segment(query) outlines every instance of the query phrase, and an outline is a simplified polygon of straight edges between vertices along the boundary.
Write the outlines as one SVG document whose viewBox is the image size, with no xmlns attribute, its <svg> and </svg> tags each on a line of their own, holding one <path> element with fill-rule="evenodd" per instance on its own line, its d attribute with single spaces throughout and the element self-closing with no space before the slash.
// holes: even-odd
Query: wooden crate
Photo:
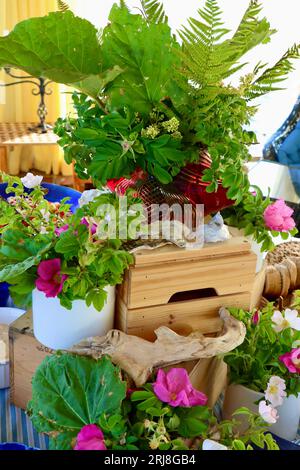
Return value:
<svg viewBox="0 0 300 470">
<path fill-rule="evenodd" d="M 32 378 L 37 368 L 45 357 L 53 353 L 51 349 L 47 348 L 43 345 L 34 337 L 32 327 L 32 315 L 30 310 L 11 325 L 9 330 L 10 348 L 9 354 L 10 358 L 10 380 L 11 386 L 10 393 L 11 402 L 22 409 L 26 409 L 27 404 L 32 395 L 31 384 Z"/>
<path fill-rule="evenodd" d="M 250 308 L 252 291 L 255 277 L 256 256 L 252 251 L 249 243 L 244 237 L 235 237 L 223 243 L 209 244 L 200 249 L 186 250 L 171 246 L 167 246 L 153 251 L 144 250 L 135 254 L 135 263 L 127 270 L 123 284 L 118 290 L 116 313 L 116 327 L 124 332 L 142 337 L 149 340 L 155 340 L 154 330 L 158 327 L 163 325 L 168 326 L 180 334 L 188 334 L 192 331 L 199 330 L 207 334 L 217 332 L 221 326 L 218 311 L 221 306 L 228 307 Z"/>
</svg>

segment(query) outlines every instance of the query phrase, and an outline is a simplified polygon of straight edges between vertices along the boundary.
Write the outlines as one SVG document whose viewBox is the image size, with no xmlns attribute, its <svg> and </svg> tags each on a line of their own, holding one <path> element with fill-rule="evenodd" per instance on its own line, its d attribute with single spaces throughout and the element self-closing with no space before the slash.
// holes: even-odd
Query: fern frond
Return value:
<svg viewBox="0 0 300 470">
<path fill-rule="evenodd" d="M 225 29 L 221 18 L 222 12 L 216 0 L 206 0 L 204 8 L 198 10 L 199 19 L 189 18 L 189 27 L 185 27 L 180 31 L 180 35 L 183 42 L 182 58 L 183 66 L 182 74 L 186 76 L 187 80 L 197 85 L 198 83 L 199 91 L 202 92 L 204 88 L 213 86 L 221 81 L 228 68 L 226 60 L 228 53 L 219 47 L 220 41 L 230 30 Z"/>
<path fill-rule="evenodd" d="M 156 0 L 140 0 L 141 2 L 142 9 L 145 17 L 149 23 L 166 23 L 168 22 L 168 18 L 165 13 L 164 8 L 162 3 Z"/>
<path fill-rule="evenodd" d="M 191 84 L 192 94 L 198 95 L 202 102 L 206 95 L 207 100 L 211 99 L 218 94 L 224 95 L 223 81 L 244 67 L 245 63 L 241 60 L 244 55 L 253 48 L 260 44 L 269 42 L 274 31 L 267 20 L 259 17 L 262 10 L 262 6 L 259 0 L 251 0 L 247 9 L 236 31 L 230 39 L 223 38 L 231 31 L 225 29 L 221 18 L 222 12 L 218 5 L 217 0 L 206 0 L 204 7 L 198 11 L 199 19 L 190 18 L 188 27 L 183 28 L 180 33 L 183 42 L 181 79 L 186 78 L 187 82 Z M 270 80 L 277 78 L 273 74 Z"/>
<path fill-rule="evenodd" d="M 300 44 L 296 44 L 288 50 L 279 60 L 273 67 L 267 68 L 264 72 L 260 74 L 261 70 L 266 66 L 259 65 L 254 69 L 254 74 L 257 78 L 251 83 L 247 92 L 247 99 L 254 99 L 267 93 L 278 90 L 283 89 L 277 85 L 285 80 L 286 80 L 290 72 L 294 70 L 294 67 L 292 61 L 300 58 Z"/>
<path fill-rule="evenodd" d="M 258 18 L 262 10 L 262 5 L 259 0 L 251 0 L 249 5 L 233 37 L 228 41 L 228 45 L 235 51 L 235 60 L 237 60 L 249 51 L 258 45 L 268 43 L 271 37 L 276 31 L 270 27 L 270 25 L 266 18 Z"/>
<path fill-rule="evenodd" d="M 70 10 L 70 8 L 65 2 L 61 0 L 57 0 L 58 9 L 63 12 L 65 12 L 69 10 Z"/>
</svg>

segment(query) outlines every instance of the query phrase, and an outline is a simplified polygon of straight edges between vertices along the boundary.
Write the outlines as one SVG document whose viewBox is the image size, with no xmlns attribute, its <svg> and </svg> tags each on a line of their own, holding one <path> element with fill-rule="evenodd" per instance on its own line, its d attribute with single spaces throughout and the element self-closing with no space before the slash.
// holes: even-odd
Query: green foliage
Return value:
<svg viewBox="0 0 300 470">
<path fill-rule="evenodd" d="M 77 172 L 82 178 L 86 178 L 86 170 L 97 185 L 104 185 L 110 179 L 130 176 L 137 167 L 154 176 L 163 184 L 170 183 L 188 158 L 188 153 L 183 149 L 179 127 L 180 123 L 176 118 L 168 119 L 163 113 L 152 112 L 149 120 L 144 119 L 139 115 L 128 110 L 120 112 L 116 111 L 106 114 L 89 99 L 84 95 L 74 94 L 73 99 L 77 113 L 77 119 L 70 118 L 58 120 L 55 131 L 61 138 L 59 142 L 64 149 L 67 162 L 75 161 L 75 167 Z"/>
<path fill-rule="evenodd" d="M 240 217 L 239 223 L 251 227 L 255 238 L 263 241 L 265 247 L 271 247 L 271 240 L 257 209 L 258 200 L 249 199 L 249 181 L 243 165 L 251 159 L 248 146 L 256 142 L 256 135 L 249 130 L 252 118 L 257 110 L 252 100 L 266 93 L 278 90 L 293 68 L 293 61 L 299 58 L 299 45 L 290 48 L 274 66 L 259 63 L 251 73 L 240 77 L 240 86 L 233 86 L 230 82 L 232 74 L 242 71 L 245 61 L 244 56 L 255 47 L 269 42 L 274 32 L 266 18 L 262 17 L 262 4 L 257 0 L 251 0 L 236 31 L 232 33 L 225 27 L 217 0 L 204 0 L 196 18 L 190 18 L 188 26 L 182 28 L 179 34 L 182 40 L 182 45 L 171 32 L 160 0 L 141 0 L 141 14 L 132 14 L 124 1 L 113 5 L 107 26 L 100 35 L 89 22 L 76 17 L 69 11 L 57 12 L 43 18 L 33 18 L 21 23 L 6 37 L 0 39 L 0 66 L 18 67 L 34 75 L 44 76 L 62 83 L 70 84 L 84 94 L 73 97 L 78 117 L 59 120 L 56 127 L 67 163 L 75 162 L 75 170 L 81 178 L 91 177 L 99 187 L 111 179 L 129 176 L 139 167 L 163 184 L 169 184 L 186 163 L 199 162 L 199 148 L 205 148 L 212 157 L 212 166 L 204 172 L 203 180 L 208 183 L 206 191 L 214 194 L 221 183 L 228 190 L 227 195 L 236 202 Z M 160 124 L 174 118 L 179 122 L 178 132 L 163 132 Z M 256 217 L 250 220 L 250 205 L 256 212 Z M 152 118 L 154 114 L 161 116 L 161 122 Z M 60 2 L 63 10 L 66 3 Z M 85 99 L 89 95 L 93 100 Z"/>
<path fill-rule="evenodd" d="M 254 72 L 254 79 L 246 91 L 246 96 L 250 99 L 257 98 L 265 94 L 273 91 L 282 90 L 282 87 L 278 87 L 278 84 L 286 80 L 290 72 L 294 71 L 294 67 L 292 61 L 300 57 L 300 45 L 295 45 L 289 49 L 272 68 L 267 68 L 262 72 L 265 67 L 258 64 Z"/>
<path fill-rule="evenodd" d="M 300 341 L 300 332 L 289 327 L 278 333 L 274 330 L 273 326 L 272 317 L 275 310 L 274 303 L 269 303 L 266 307 L 259 312 L 259 320 L 258 324 L 254 324 L 252 320 L 253 312 L 249 312 L 239 309 L 230 309 L 230 314 L 245 324 L 247 331 L 244 342 L 237 348 L 224 356 L 224 360 L 230 366 L 230 379 L 231 383 L 240 384 L 258 392 L 262 392 L 266 390 L 269 379 L 273 376 L 279 376 L 286 381 L 286 390 L 288 395 L 298 395 L 300 392 L 300 386 L 299 375 L 291 373 L 279 359 L 280 356 L 291 351 L 295 342 Z M 298 303 L 292 308 L 296 308 Z"/>
<path fill-rule="evenodd" d="M 68 9 L 69 11 L 69 6 L 65 2 L 61 0 L 57 0 L 58 9 L 63 12 L 67 11 Z"/>
<path fill-rule="evenodd" d="M 110 24 L 104 29 L 102 39 L 102 50 L 105 70 L 117 65 L 125 71 L 114 80 L 107 89 L 108 106 L 110 110 L 121 109 L 125 106 L 131 108 L 134 102 L 133 111 L 146 115 L 166 97 L 171 97 L 172 102 L 176 105 L 184 99 L 183 94 L 177 85 L 170 70 L 179 67 L 180 61 L 177 53 L 179 46 L 172 34 L 170 28 L 167 24 L 148 23 L 142 16 L 132 14 L 125 8 L 120 8 L 115 4 L 112 8 L 109 18 Z"/>
<path fill-rule="evenodd" d="M 238 431 L 239 421 L 235 418 L 231 421 L 225 421 L 218 423 L 212 412 L 205 406 L 198 406 L 189 408 L 173 407 L 161 402 L 154 393 L 151 384 L 146 384 L 143 389 L 130 393 L 130 397 L 126 396 L 126 384 L 122 380 L 120 370 L 113 366 L 108 356 L 96 361 L 90 357 L 77 356 L 67 353 L 60 353 L 45 359 L 37 370 L 33 379 L 33 394 L 28 406 L 28 413 L 38 431 L 48 433 L 50 437 L 50 450 L 70 450 L 74 448 L 79 431 L 87 424 L 97 424 L 104 434 L 106 448 L 113 450 L 176 450 L 201 449 L 203 440 L 218 435 L 221 443 L 233 450 L 249 450 L 253 444 L 273 450 L 277 447 L 270 434 L 265 434 L 266 428 L 260 417 L 245 409 L 238 410 L 236 414 L 244 414 L 249 423 L 248 429 L 242 435 Z"/>
<path fill-rule="evenodd" d="M 168 23 L 168 18 L 164 12 L 164 8 L 162 3 L 157 1 L 158 0 L 141 0 L 141 4 L 143 13 L 149 23 L 151 22 L 156 23 Z"/>
<path fill-rule="evenodd" d="M 264 220 L 264 212 L 271 203 L 270 197 L 264 197 L 260 188 L 256 186 L 252 187 L 253 192 L 249 191 L 247 195 L 244 196 L 242 201 L 237 201 L 236 205 L 223 211 L 222 214 L 227 224 L 243 230 L 245 236 L 252 235 L 257 242 L 258 243 L 262 243 L 261 250 L 262 252 L 271 251 L 274 247 L 272 236 L 280 236 L 285 241 L 289 235 L 287 232 L 270 232 L 265 225 Z M 236 177 L 235 171 L 233 168 L 232 171 L 228 171 L 224 177 L 223 184 L 226 187 L 230 187 L 232 192 L 232 186 L 234 186 L 240 182 L 241 183 L 243 175 Z M 294 235 L 297 233 L 297 229 L 293 229 L 289 234 Z"/>
<path fill-rule="evenodd" d="M 122 402 L 126 395 L 126 384 L 120 378 L 119 368 L 113 366 L 111 362 L 106 356 L 96 361 L 89 358 L 65 354 L 58 354 L 45 359 L 36 372 L 32 382 L 33 390 L 32 399 L 28 406 L 28 410 L 31 420 L 38 431 L 51 433 L 55 436 L 56 432 L 60 432 L 60 437 L 56 436 L 53 444 L 54 448 L 63 444 L 64 449 L 69 440 L 75 437 L 84 425 L 97 423 L 104 411 L 107 417 L 120 412 Z"/>
<path fill-rule="evenodd" d="M 114 78 L 116 71 L 111 77 L 111 71 L 103 69 L 102 64 L 103 60 L 101 48 L 98 38 L 96 28 L 86 20 L 74 16 L 71 11 L 49 13 L 47 17 L 27 19 L 18 24 L 8 36 L 0 38 L 0 67 L 9 66 L 21 69 L 35 76 L 43 76 L 57 82 L 73 86 L 96 98 L 110 80 Z"/>
<path fill-rule="evenodd" d="M 2 236 L 0 240 L 0 282 L 6 281 L 11 284 L 10 291 L 17 305 L 21 307 L 30 305 L 32 291 L 35 287 L 35 282 L 38 277 L 37 268 L 40 262 L 59 258 L 61 262 L 61 272 L 67 276 L 63 286 L 63 290 L 59 295 L 61 303 L 65 308 L 71 309 L 73 300 L 85 300 L 88 306 L 92 305 L 100 312 L 105 304 L 107 295 L 105 287 L 122 283 L 124 270 L 133 262 L 133 257 L 126 249 L 125 244 L 130 237 L 130 227 L 139 215 L 134 209 L 139 201 L 129 193 L 127 197 L 128 210 L 132 209 L 132 215 L 123 214 L 119 198 L 115 194 L 105 193 L 76 211 L 75 215 L 70 212 L 70 207 L 64 200 L 59 207 L 52 205 L 45 200 L 45 191 L 40 187 L 35 188 L 28 196 L 19 178 L 2 176 L 8 184 L 7 193 L 15 191 L 16 195 L 11 203 L 4 200 L 0 201 L 3 210 L 2 221 L 6 224 L 1 227 Z M 65 226 L 65 231 L 58 236 L 55 230 Z M 122 235 L 119 225 L 121 219 L 126 233 Z M 92 233 L 93 223 L 99 228 L 97 234 Z M 111 217 L 111 227 L 107 222 Z"/>
</svg>

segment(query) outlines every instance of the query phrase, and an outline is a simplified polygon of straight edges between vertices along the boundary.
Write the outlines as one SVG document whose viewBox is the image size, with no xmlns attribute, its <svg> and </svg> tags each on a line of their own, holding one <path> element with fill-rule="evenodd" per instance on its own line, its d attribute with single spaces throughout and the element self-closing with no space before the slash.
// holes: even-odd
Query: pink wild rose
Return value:
<svg viewBox="0 0 300 470">
<path fill-rule="evenodd" d="M 94 223 L 90 224 L 88 220 L 86 219 L 88 218 L 84 218 L 81 220 L 81 224 L 87 226 L 89 230 L 90 230 L 92 235 L 95 235 L 97 231 L 97 225 Z"/>
<path fill-rule="evenodd" d="M 252 316 L 252 322 L 255 326 L 256 325 L 259 323 L 260 319 L 260 313 L 257 309 Z"/>
<path fill-rule="evenodd" d="M 267 405 L 266 401 L 261 401 L 259 404 L 259 413 L 262 418 L 266 423 L 271 424 L 275 424 L 277 421 L 279 417 L 276 409 L 271 406 L 272 405 Z"/>
<path fill-rule="evenodd" d="M 97 425 L 91 424 L 83 427 L 79 433 L 77 437 L 77 441 L 74 450 L 85 451 L 90 451 L 107 450 L 104 440 L 104 435 L 101 429 Z"/>
<path fill-rule="evenodd" d="M 296 349 L 292 349 L 289 353 L 282 354 L 279 358 L 280 361 L 284 363 L 284 364 L 291 373 L 295 373 L 300 374 L 300 348 L 294 348 Z"/>
<path fill-rule="evenodd" d="M 66 232 L 69 228 L 69 225 L 67 224 L 63 226 L 55 229 L 55 235 L 59 237 L 62 233 Z"/>
<path fill-rule="evenodd" d="M 264 214 L 264 218 L 265 224 L 269 229 L 280 232 L 287 232 L 295 228 L 295 222 L 292 216 L 294 211 L 289 207 L 285 204 L 284 200 L 280 199 L 275 202 L 275 203 L 270 205 L 265 209 Z"/>
<path fill-rule="evenodd" d="M 173 407 L 185 407 L 202 406 L 207 403 L 207 398 L 205 394 L 193 388 L 186 369 L 180 368 L 172 368 L 169 372 L 165 372 L 161 368 L 158 372 L 156 381 L 153 385 L 154 392 L 159 399 Z"/>
<path fill-rule="evenodd" d="M 38 290 L 45 293 L 47 298 L 53 298 L 58 296 L 62 291 L 64 283 L 68 276 L 61 273 L 61 260 L 58 258 L 50 260 L 42 261 L 38 267 L 38 278 L 36 281 L 36 286 Z"/>
</svg>

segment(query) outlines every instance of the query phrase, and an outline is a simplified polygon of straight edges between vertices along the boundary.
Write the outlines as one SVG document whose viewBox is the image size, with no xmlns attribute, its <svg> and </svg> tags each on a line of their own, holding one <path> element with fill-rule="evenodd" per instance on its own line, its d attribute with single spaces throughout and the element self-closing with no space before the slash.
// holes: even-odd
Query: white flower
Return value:
<svg viewBox="0 0 300 470">
<path fill-rule="evenodd" d="M 104 193 L 109 192 L 105 190 L 92 189 L 83 192 L 79 200 L 79 207 L 82 207 L 88 204 L 94 200 L 99 196 Z"/>
<path fill-rule="evenodd" d="M 227 450 L 229 449 L 225 446 L 216 441 L 209 439 L 205 439 L 202 446 L 202 450 L 213 450 L 211 451 L 220 450 Z"/>
<path fill-rule="evenodd" d="M 45 211 L 47 210 L 43 208 L 40 211 L 40 212 L 43 218 L 46 222 L 49 222 L 50 218 L 50 213 L 49 211 Z"/>
<path fill-rule="evenodd" d="M 273 327 L 276 332 L 280 332 L 288 328 L 291 328 L 295 330 L 300 331 L 300 318 L 298 315 L 298 311 L 296 310 L 286 309 L 283 313 L 283 314 L 279 311 L 275 311 L 272 317 L 272 320 L 274 324 Z"/>
<path fill-rule="evenodd" d="M 285 391 L 286 387 L 285 381 L 281 378 L 277 376 L 272 376 L 274 377 L 271 377 L 268 383 L 267 389 L 265 392 L 265 398 L 270 402 L 273 407 L 281 406 L 283 402 L 283 400 L 286 396 L 287 395 Z"/>
<path fill-rule="evenodd" d="M 42 226 L 40 228 L 40 234 L 47 234 L 47 230 L 46 227 Z"/>
<path fill-rule="evenodd" d="M 270 405 L 267 405 L 266 401 L 261 401 L 259 404 L 259 413 L 263 420 L 269 424 L 274 424 L 276 423 L 279 416 L 278 415 L 277 410 Z"/>
<path fill-rule="evenodd" d="M 21 178 L 22 183 L 26 189 L 32 189 L 38 186 L 42 183 L 43 177 L 38 175 L 34 175 L 31 173 L 27 173 L 27 174 L 25 177 Z"/>
</svg>

